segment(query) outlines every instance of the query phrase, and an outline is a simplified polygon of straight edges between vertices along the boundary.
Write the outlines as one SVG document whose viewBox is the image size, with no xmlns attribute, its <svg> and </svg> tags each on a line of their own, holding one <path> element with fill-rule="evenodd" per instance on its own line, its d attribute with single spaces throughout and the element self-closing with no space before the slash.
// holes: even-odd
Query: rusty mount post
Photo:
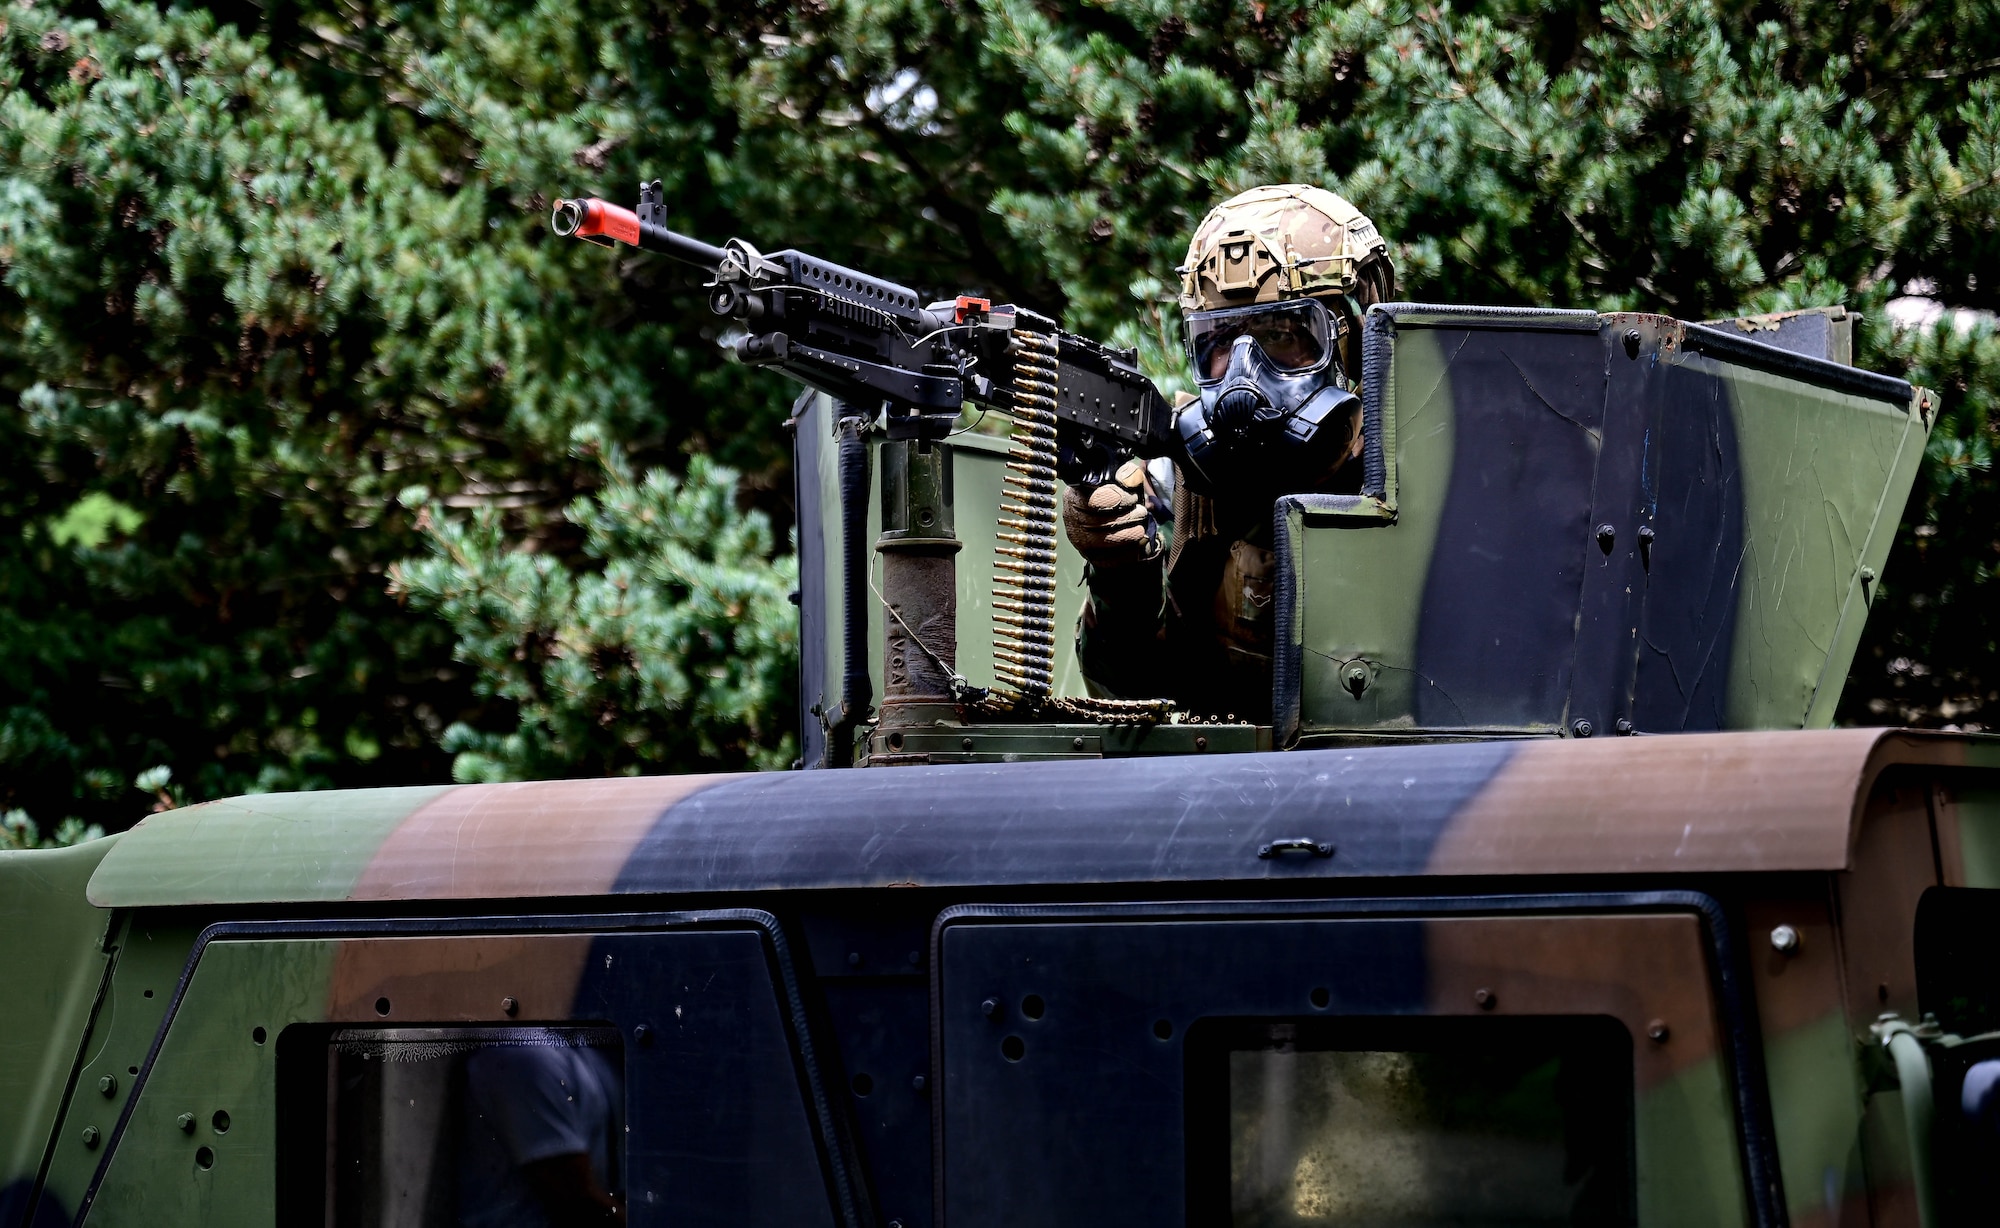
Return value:
<svg viewBox="0 0 2000 1228">
<path fill-rule="evenodd" d="M 884 602 L 884 688 L 868 762 L 873 766 L 922 761 L 924 756 L 901 754 L 905 731 L 959 720 L 951 679 L 956 673 L 956 555 L 962 547 L 954 528 L 950 448 L 934 440 L 892 438 L 882 442 L 882 531 L 875 548 L 882 554 L 882 598 Z"/>
</svg>

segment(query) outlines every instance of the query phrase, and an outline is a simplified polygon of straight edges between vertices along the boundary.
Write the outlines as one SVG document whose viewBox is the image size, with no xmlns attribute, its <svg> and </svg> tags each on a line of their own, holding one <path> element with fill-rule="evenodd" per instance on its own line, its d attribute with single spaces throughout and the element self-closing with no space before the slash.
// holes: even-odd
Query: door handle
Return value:
<svg viewBox="0 0 2000 1228">
<path fill-rule="evenodd" d="M 1316 857 L 1332 857 L 1336 848 L 1332 843 L 1315 841 L 1304 836 L 1277 840 L 1261 845 L 1257 854 L 1260 859 L 1272 859 L 1287 853 L 1297 852 Z"/>
</svg>

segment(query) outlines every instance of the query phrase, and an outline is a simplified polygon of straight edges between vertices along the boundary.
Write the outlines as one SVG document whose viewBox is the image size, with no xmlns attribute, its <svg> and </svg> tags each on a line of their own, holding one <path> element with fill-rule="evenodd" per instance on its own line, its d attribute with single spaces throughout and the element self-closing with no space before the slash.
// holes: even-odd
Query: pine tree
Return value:
<svg viewBox="0 0 2000 1228">
<path fill-rule="evenodd" d="M 1975 312 L 2000 305 L 2000 27 L 1994 0 L 1900 9 L 1812 0 L 1489 0 L 1452 7 L 1391 2 L 1119 0 L 1063 8 L 1014 0 L 759 0 L 753 3 L 303 0 L 175 6 L 10 0 L 0 12 L 0 402 L 0 509 L 19 529 L 0 544 L 0 802 L 53 828 L 64 816 L 122 826 L 144 808 L 253 789 L 406 782 L 509 774 L 684 769 L 784 761 L 789 641 L 747 617 L 784 623 L 788 387 L 723 359 L 694 277 L 655 258 L 551 241 L 545 210 L 557 191 L 629 199 L 640 177 L 662 179 L 677 229 L 811 250 L 933 292 L 991 291 L 1139 349 L 1165 387 L 1181 382 L 1170 272 L 1195 221 L 1222 196 L 1260 181 L 1313 180 L 1349 195 L 1390 235 L 1407 297 L 1661 310 L 1686 318 L 1846 301 L 1869 316 L 1860 362 L 1937 388 L 1945 406 L 1850 685 L 1844 719 L 1990 725 L 2000 704 L 2000 479 L 1993 473 L 2000 352 L 1989 324 L 1894 330 L 1883 305 L 1913 287 Z M 709 554 L 644 520 L 676 506 L 738 557 Z M 679 571 L 665 598 L 623 607 L 603 585 Z M 492 595 L 518 581 L 540 605 L 502 610 Z"/>
<path fill-rule="evenodd" d="M 443 778 L 450 759 L 437 740 L 457 721 L 513 719 L 454 657 L 450 627 L 399 604 L 385 587 L 390 564 L 423 551 L 423 535 L 398 493 L 419 484 L 448 504 L 504 509 L 521 537 L 563 551 L 579 536 L 560 509 L 601 479 L 571 450 L 579 431 L 612 437 L 649 459 L 729 449 L 768 469 L 771 448 L 738 446 L 739 432 L 773 434 L 782 406 L 779 382 L 715 362 L 706 319 L 649 268 L 631 269 L 580 245 L 547 243 L 545 191 L 600 173 L 648 107 L 640 85 L 604 89 L 598 61 L 626 54 L 552 12 L 434 13 L 429 26 L 299 11 L 271 16 L 294 40 L 280 48 L 203 10 L 108 4 L 98 20 L 21 2 L 6 8 L 0 104 L 0 384 L 11 401 L 0 499 L 22 532 L 0 545 L 4 801 L 48 820 L 71 814 L 122 825 L 148 804 L 133 787 L 140 772 L 167 765 L 182 796 Z M 684 112 L 678 162 L 647 161 L 669 179 L 704 175 L 704 117 L 716 108 L 705 83 Z M 608 33 L 643 40 L 629 14 Z"/>
<path fill-rule="evenodd" d="M 476 689 L 513 704 L 518 724 L 504 733 L 461 722 L 444 731 L 442 745 L 456 754 L 452 775 L 459 780 L 511 780 L 577 774 L 617 775 L 697 763 L 738 769 L 788 767 L 796 751 L 788 728 L 796 710 L 797 620 L 788 598 L 797 581 L 794 558 L 767 563 L 774 547 L 768 520 L 761 512 L 739 513 L 733 502 L 737 475 L 697 455 L 682 480 L 657 469 L 639 480 L 615 450 L 603 457 L 605 483 L 567 509 L 567 520 L 585 533 L 584 554 L 602 569 L 578 572 L 560 558 L 513 549 L 497 508 L 483 507 L 468 521 L 451 517 L 434 502 L 423 504 L 422 519 L 435 540 L 432 554 L 392 568 L 392 591 L 443 615 L 457 633 L 457 657 L 476 667 Z"/>
</svg>

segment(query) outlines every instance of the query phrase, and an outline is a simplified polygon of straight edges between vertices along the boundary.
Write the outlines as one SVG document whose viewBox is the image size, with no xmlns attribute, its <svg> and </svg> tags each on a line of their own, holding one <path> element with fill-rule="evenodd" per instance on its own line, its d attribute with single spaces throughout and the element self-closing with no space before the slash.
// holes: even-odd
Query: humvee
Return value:
<svg viewBox="0 0 2000 1228">
<path fill-rule="evenodd" d="M 901 608 L 873 600 L 868 543 L 1002 518 L 1007 443 L 973 434 L 906 448 L 811 394 L 797 404 L 805 771 L 249 796 L 169 811 L 80 848 L 0 854 L 6 988 L 0 1018 L 0 1224 L 396 1225 L 597 1223 L 923 1228 L 1041 1225 L 1926 1225 L 1993 1222 L 2000 1170 L 2000 743 L 1979 736 L 1828 727 L 1935 412 L 1929 393 L 1848 365 L 1850 317 L 1837 310 L 1698 325 L 1657 316 L 1388 304 L 1370 313 L 1365 341 L 1368 482 L 1361 495 L 1281 500 L 1272 722 L 1090 704 L 1068 644 L 1052 646 L 1049 704 L 1010 713 L 908 691 L 918 648 Z M 954 614 L 951 667 L 970 691 L 1001 687 L 985 624 L 1006 585 L 1003 547 L 970 535 L 929 603 Z M 1056 616 L 1075 618 L 1079 567 L 1062 547 Z"/>
</svg>

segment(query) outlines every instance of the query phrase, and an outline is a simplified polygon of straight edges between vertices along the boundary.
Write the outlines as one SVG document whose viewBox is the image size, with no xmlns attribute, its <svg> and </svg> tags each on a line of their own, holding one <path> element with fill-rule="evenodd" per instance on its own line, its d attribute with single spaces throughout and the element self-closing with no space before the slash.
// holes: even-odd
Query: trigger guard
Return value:
<svg viewBox="0 0 2000 1228">
<path fill-rule="evenodd" d="M 1110 481 L 1123 459 L 1118 453 L 1098 442 L 1063 437 L 1066 432 L 1059 432 L 1057 454 L 1057 478 L 1068 485 L 1098 485 Z"/>
</svg>

